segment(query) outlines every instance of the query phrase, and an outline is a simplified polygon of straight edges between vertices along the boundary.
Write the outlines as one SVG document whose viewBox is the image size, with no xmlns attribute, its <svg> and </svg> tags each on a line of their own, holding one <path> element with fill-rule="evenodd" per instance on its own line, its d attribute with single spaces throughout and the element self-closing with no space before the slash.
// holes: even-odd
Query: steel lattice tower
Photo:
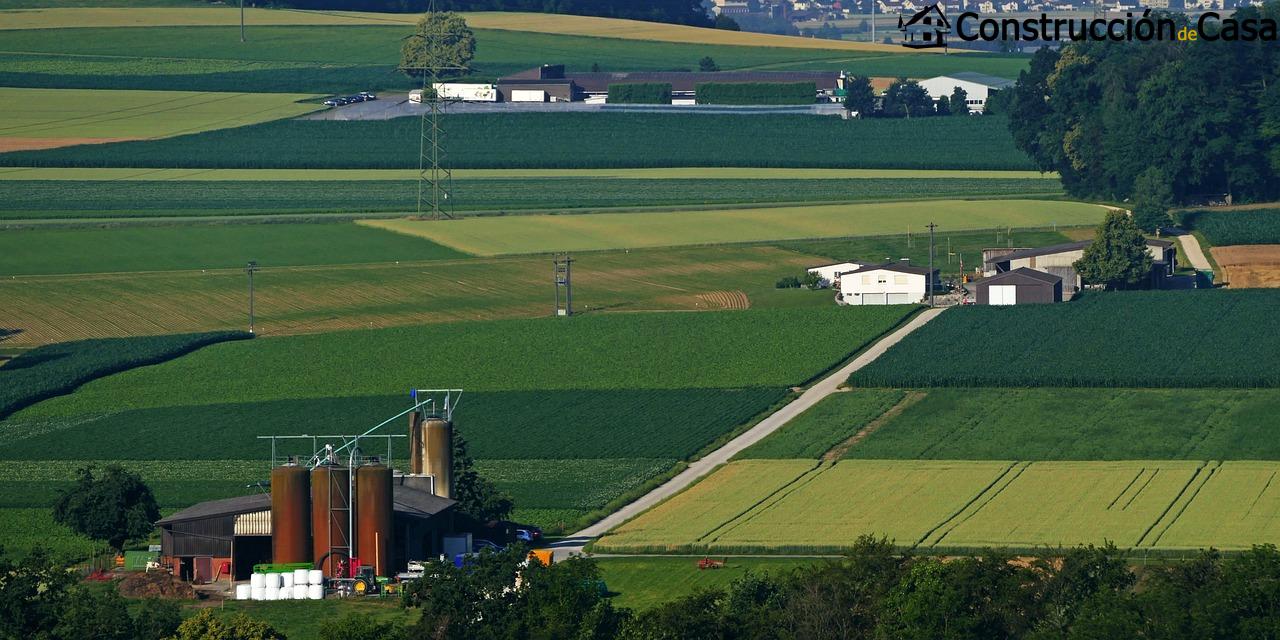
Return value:
<svg viewBox="0 0 1280 640">
<path fill-rule="evenodd" d="M 422 97 L 427 106 L 421 117 L 420 130 L 420 154 L 417 205 L 417 216 L 435 219 L 453 218 L 451 171 L 447 164 L 447 155 L 444 144 L 445 133 L 441 125 L 441 116 L 448 99 L 442 97 L 436 87 L 449 72 L 464 72 L 469 70 L 465 65 L 449 64 L 447 52 L 457 43 L 458 36 L 449 32 L 446 24 L 440 20 L 428 20 L 426 25 L 410 38 L 416 38 L 424 53 L 421 66 L 413 67 L 422 73 Z M 427 16 L 438 17 L 435 0 L 431 0 Z"/>
</svg>

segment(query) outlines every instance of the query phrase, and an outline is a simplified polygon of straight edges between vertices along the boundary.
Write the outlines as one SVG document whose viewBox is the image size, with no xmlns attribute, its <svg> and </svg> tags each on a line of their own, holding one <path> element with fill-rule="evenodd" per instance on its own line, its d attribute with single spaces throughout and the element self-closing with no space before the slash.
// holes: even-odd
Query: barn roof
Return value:
<svg viewBox="0 0 1280 640">
<path fill-rule="evenodd" d="M 161 525 L 265 511 L 271 509 L 271 497 L 267 494 L 250 495 L 203 502 L 192 506 L 157 521 L 156 525 Z M 416 488 L 397 484 L 393 486 L 393 513 L 419 517 L 429 517 L 445 511 L 456 504 L 455 500 L 446 499 Z"/>
<path fill-rule="evenodd" d="M 1014 80 L 989 75 L 976 72 L 963 71 L 940 76 L 940 78 L 948 78 L 970 82 L 983 85 L 996 89 L 1002 89 L 1010 87 L 1016 84 Z"/>
<path fill-rule="evenodd" d="M 919 275 L 929 275 L 930 269 L 923 267 L 918 267 L 892 262 L 889 263 L 866 265 L 854 271 L 847 272 L 840 275 L 870 272 L 880 270 L 884 270 L 903 273 Z M 939 269 L 933 269 L 932 272 L 936 274 Z"/>
<path fill-rule="evenodd" d="M 1063 253 L 1073 251 L 1082 250 L 1092 244 L 1093 240 L 1087 240 L 1075 242 L 1064 243 L 1042 247 L 1020 250 L 994 257 L 989 261 L 993 263 L 1010 261 L 1018 259 Z M 1163 249 L 1172 246 L 1172 242 L 1167 240 L 1147 238 L 1145 242 L 1147 246 L 1159 247 Z"/>
<path fill-rule="evenodd" d="M 1056 275 L 1025 267 L 1020 268 L 998 274 L 975 283 L 975 286 L 990 286 L 1008 280 L 1017 280 L 1027 278 L 1051 285 L 1056 284 L 1062 281 L 1061 277 Z"/>
</svg>

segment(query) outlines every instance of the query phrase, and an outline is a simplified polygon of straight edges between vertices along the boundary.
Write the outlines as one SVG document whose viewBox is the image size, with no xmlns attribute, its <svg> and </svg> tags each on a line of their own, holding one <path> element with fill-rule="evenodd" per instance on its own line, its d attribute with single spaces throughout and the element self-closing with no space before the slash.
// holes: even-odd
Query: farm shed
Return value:
<svg viewBox="0 0 1280 640">
<path fill-rule="evenodd" d="M 1006 305 L 1061 302 L 1063 298 L 1062 286 L 1063 282 L 1059 276 L 1024 267 L 1005 272 L 975 283 L 976 303 L 980 305 Z"/>
<path fill-rule="evenodd" d="M 496 86 L 499 101 L 509 102 L 519 95 L 528 95 L 528 92 L 542 91 L 548 100 L 555 102 L 569 102 L 582 100 L 584 95 L 580 87 L 571 79 L 566 77 L 563 65 L 545 65 L 498 79 Z"/>
<path fill-rule="evenodd" d="M 806 269 L 807 273 L 816 275 L 819 279 L 819 285 L 823 287 L 838 286 L 839 276 L 843 273 L 855 271 L 863 266 L 862 264 L 851 262 L 842 262 L 833 264 L 819 265 Z"/>
<path fill-rule="evenodd" d="M 974 72 L 958 72 L 944 76 L 939 76 L 920 81 L 919 85 L 924 88 L 935 102 L 943 96 L 950 96 L 957 87 L 963 89 L 967 96 L 967 106 L 970 112 L 982 113 L 990 93 L 1012 87 L 1016 82 L 1006 79 Z"/>
<path fill-rule="evenodd" d="M 984 273 L 988 276 L 1015 270 L 1024 267 L 1059 276 L 1063 281 L 1063 296 L 1068 299 L 1080 289 L 1081 283 L 1073 265 L 1081 258 L 1092 241 L 1081 241 L 1037 248 L 1018 250 L 991 257 L 985 264 L 992 269 Z M 1147 239 L 1146 244 L 1153 261 L 1150 285 L 1154 288 L 1160 288 L 1164 282 L 1174 271 L 1176 253 L 1171 241 L 1156 239 Z M 987 253 L 984 249 L 984 261 Z"/>
<path fill-rule="evenodd" d="M 886 264 L 864 266 L 856 270 L 841 274 L 839 299 L 842 304 L 858 305 L 912 304 L 922 302 L 928 294 L 927 280 L 931 280 L 936 287 L 938 270 L 934 269 L 931 274 L 927 268 L 915 267 L 906 264 L 888 263 Z"/>
<path fill-rule="evenodd" d="M 499 79 L 497 88 L 505 100 L 511 90 L 542 89 L 559 100 L 577 100 L 606 97 L 611 84 L 671 84 L 673 96 L 686 99 L 695 97 L 697 85 L 704 83 L 784 83 L 813 82 L 818 91 L 833 95 L 840 86 L 842 74 L 836 71 L 773 71 L 676 72 L 627 71 L 619 72 L 564 72 L 564 65 L 549 65 L 519 72 Z"/>
<path fill-rule="evenodd" d="M 166 517 L 156 523 L 161 530 L 161 563 L 170 565 L 175 576 L 181 579 L 201 583 L 227 577 L 220 569 L 229 567 L 235 579 L 247 579 L 254 564 L 272 562 L 272 541 L 271 496 L 267 494 L 253 495 L 203 502 Z M 455 501 L 434 496 L 426 487 L 416 485 L 412 477 L 396 476 L 393 488 L 393 528 L 396 544 L 389 554 L 396 571 L 402 570 L 409 560 L 433 557 L 441 551 L 443 536 L 454 532 L 456 526 L 454 509 Z"/>
</svg>

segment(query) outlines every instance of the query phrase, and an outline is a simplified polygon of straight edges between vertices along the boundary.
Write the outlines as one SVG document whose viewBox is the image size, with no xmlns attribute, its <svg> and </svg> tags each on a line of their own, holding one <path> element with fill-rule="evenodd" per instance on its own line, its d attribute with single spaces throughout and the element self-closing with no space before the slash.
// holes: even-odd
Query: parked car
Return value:
<svg viewBox="0 0 1280 640">
<path fill-rule="evenodd" d="M 331 98 L 323 101 L 323 105 L 330 107 L 335 107 L 340 105 L 339 99 L 335 98 Z"/>
<path fill-rule="evenodd" d="M 370 92 L 361 92 L 358 94 L 366 100 L 377 100 L 377 96 Z"/>
<path fill-rule="evenodd" d="M 543 534 L 541 529 L 535 526 L 529 525 L 519 525 L 515 532 L 515 536 L 518 541 L 524 542 L 530 544 L 534 544 L 541 541 Z"/>
<path fill-rule="evenodd" d="M 504 551 L 504 547 L 486 539 L 475 538 L 477 539 L 473 539 L 472 549 L 474 553 L 479 553 L 486 549 L 496 553 Z"/>
</svg>

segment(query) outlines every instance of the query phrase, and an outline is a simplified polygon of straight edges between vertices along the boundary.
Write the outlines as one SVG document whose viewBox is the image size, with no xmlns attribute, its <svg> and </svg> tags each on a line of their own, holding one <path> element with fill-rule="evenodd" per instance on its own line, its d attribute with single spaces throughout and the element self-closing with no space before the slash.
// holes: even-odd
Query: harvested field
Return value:
<svg viewBox="0 0 1280 640">
<path fill-rule="evenodd" d="M 37 137 L 0 137 L 0 153 L 15 151 L 22 151 L 48 149 L 70 146 L 92 144 L 101 144 L 136 140 L 141 138 L 117 137 L 88 137 L 84 138 L 66 137 L 41 138 Z"/>
<path fill-rule="evenodd" d="M 1269 288 L 1280 287 L 1280 245 L 1269 244 L 1267 245 L 1251 245 L 1217 246 L 1210 250 L 1214 259 L 1225 273 L 1227 284 L 1233 288 Z"/>
</svg>

